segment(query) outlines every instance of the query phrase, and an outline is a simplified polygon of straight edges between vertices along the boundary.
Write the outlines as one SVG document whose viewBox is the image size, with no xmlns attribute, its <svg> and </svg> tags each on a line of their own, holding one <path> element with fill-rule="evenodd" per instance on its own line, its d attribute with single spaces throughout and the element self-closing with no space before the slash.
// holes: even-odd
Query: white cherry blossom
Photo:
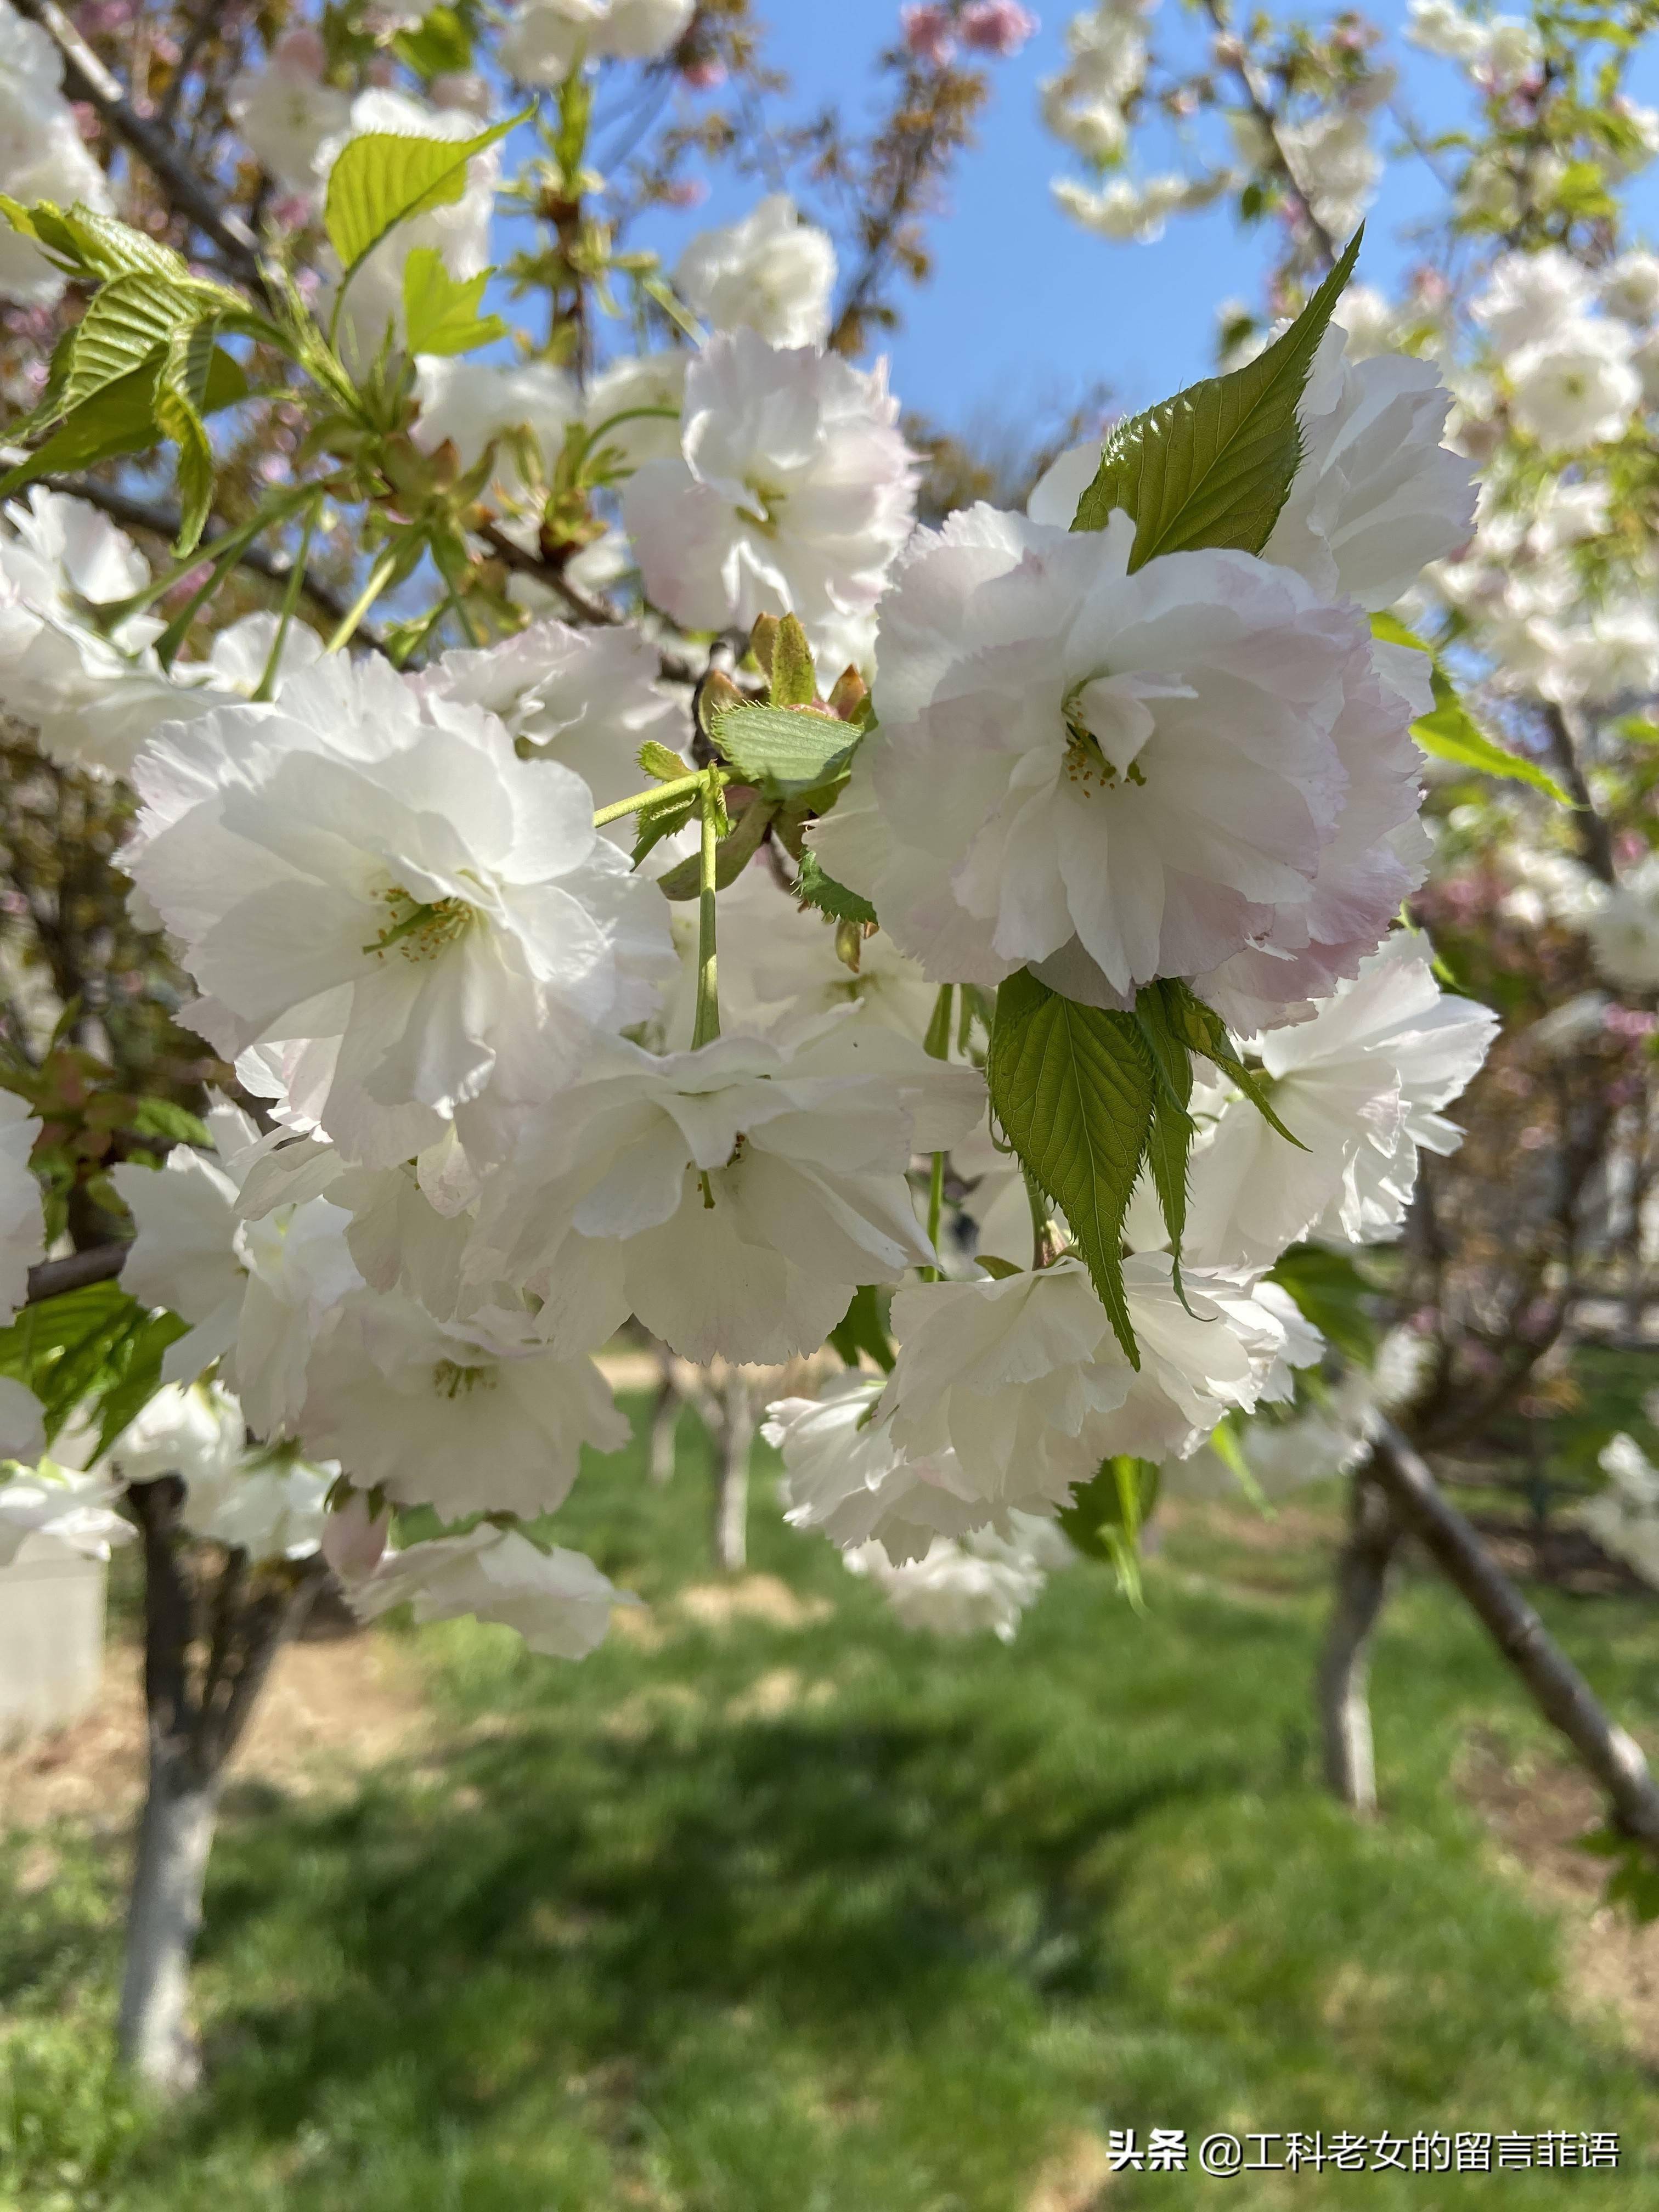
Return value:
<svg viewBox="0 0 1659 2212">
<path fill-rule="evenodd" d="M 316 190 L 315 163 L 325 142 L 348 131 L 351 119 L 351 94 L 326 82 L 326 52 L 321 35 L 313 26 L 301 23 L 277 38 L 261 67 L 242 70 L 230 82 L 226 104 L 244 142 L 270 174 L 289 193 L 308 197 Z"/>
<path fill-rule="evenodd" d="M 1132 526 L 1119 514 L 1104 531 L 1075 533 L 976 506 L 912 542 L 883 611 L 874 732 L 858 750 L 848 791 L 811 838 L 830 873 L 869 897 L 897 944 L 935 979 L 995 983 L 1025 963 L 1070 997 L 1117 1006 L 1155 975 L 1203 975 L 1247 949 L 1265 949 L 1253 986 L 1296 1001 L 1358 964 L 1415 878 L 1389 840 L 1411 823 L 1418 805 L 1417 764 L 1404 703 L 1378 684 L 1362 617 L 1322 601 L 1292 572 L 1236 552 L 1175 553 L 1127 573 Z"/>
<path fill-rule="evenodd" d="M 478 1280 L 520 1283 L 544 1301 L 537 1324 L 550 1342 L 571 1350 L 600 1344 L 630 1312 L 685 1358 L 775 1362 L 817 1349 L 860 1284 L 890 1283 L 932 1256 L 904 1176 L 913 1154 L 945 1147 L 983 1112 L 983 1081 L 972 1069 L 945 1067 L 893 1031 L 831 1016 L 784 1042 L 738 1035 L 659 1058 L 622 1042 L 595 1055 L 589 1077 L 526 1124 L 518 1154 L 483 1188 L 472 1270 Z"/>
<path fill-rule="evenodd" d="M 514 1629 L 533 1651 L 574 1660 L 583 1658 L 605 1638 L 613 1607 L 638 1605 L 639 1600 L 613 1585 L 586 1555 L 557 1547 L 544 1550 L 520 1533 L 485 1523 L 460 1536 L 435 1539 L 387 1553 L 368 1579 L 347 1583 L 348 1598 L 361 1620 L 370 1620 L 404 1602 L 412 1601 L 414 1619 L 422 1624 L 466 1614 Z"/>
<path fill-rule="evenodd" d="M 42 199 L 66 208 L 78 202 L 101 214 L 114 212 L 107 183 L 93 152 L 82 138 L 72 108 L 62 91 L 64 64 L 59 46 L 42 25 L 21 17 L 7 0 L 0 0 L 0 190 L 27 206 Z M 64 273 L 35 241 L 0 219 L 0 297 L 26 307 L 50 307 L 61 298 L 66 283 Z"/>
<path fill-rule="evenodd" d="M 821 659 L 841 666 L 867 653 L 870 621 L 914 516 L 915 462 L 897 426 L 897 405 L 887 390 L 884 362 L 868 374 L 810 347 L 775 350 L 753 330 L 717 336 L 692 362 L 686 374 L 682 450 L 678 457 L 647 461 L 624 486 L 622 509 L 650 599 L 690 628 L 749 629 L 760 614 L 796 613 Z"/>
<path fill-rule="evenodd" d="M 519 761 L 501 722 L 481 709 L 399 678 L 383 662 L 331 660 L 292 679 L 279 705 L 220 709 L 171 732 L 139 763 L 138 781 L 147 805 L 124 864 L 178 939 L 204 997 L 188 1017 L 230 1058 L 258 1043 L 304 1046 L 289 1070 L 289 1097 L 352 1158 L 387 1166 L 421 1150 L 459 1115 L 491 1143 L 501 1113 L 542 1097 L 575 1073 L 594 1030 L 619 1027 L 648 1014 L 673 960 L 659 896 L 592 827 L 592 795 L 577 775 L 553 761 Z"/>
<path fill-rule="evenodd" d="M 562 1358 L 537 1345 L 508 1343 L 479 1326 L 436 1322 L 406 1297 L 357 1292 L 336 1310 L 312 1358 L 299 1434 L 317 1457 L 339 1461 L 360 1488 L 380 1487 L 402 1504 L 430 1504 L 448 1518 L 489 1510 L 532 1516 L 555 1510 L 569 1492 L 584 1443 L 607 1451 L 626 1443 L 629 1431 L 596 1366 L 586 1358 Z"/>
<path fill-rule="evenodd" d="M 958 1541 L 939 1538 L 919 1560 L 894 1564 L 881 1544 L 872 1542 L 847 1553 L 844 1563 L 851 1572 L 872 1581 L 885 1595 L 896 1616 L 908 1628 L 957 1638 L 989 1632 L 1005 1644 L 1012 1642 L 1024 1613 L 1042 1593 L 1049 1572 L 1070 1564 L 1075 1556 L 1053 1522 L 1016 1512 L 1010 1515 L 1007 1535 L 988 1528 L 975 1530 Z"/>
<path fill-rule="evenodd" d="M 733 224 L 698 233 L 684 250 L 674 273 L 675 286 L 693 310 L 716 331 L 751 328 L 774 347 L 799 347 L 822 343 L 829 334 L 831 298 L 836 275 L 836 255 L 828 234 L 803 220 L 789 195 L 778 191 L 763 199 L 748 216 Z"/>
</svg>

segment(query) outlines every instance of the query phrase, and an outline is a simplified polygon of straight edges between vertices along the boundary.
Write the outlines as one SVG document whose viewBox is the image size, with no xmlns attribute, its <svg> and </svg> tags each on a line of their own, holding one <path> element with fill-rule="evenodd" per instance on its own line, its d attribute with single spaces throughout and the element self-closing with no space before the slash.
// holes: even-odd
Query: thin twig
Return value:
<svg viewBox="0 0 1659 2212">
<path fill-rule="evenodd" d="M 216 189 L 181 157 L 167 133 L 134 109 L 120 85 L 53 0 L 15 0 L 18 10 L 46 30 L 64 58 L 64 90 L 70 98 L 89 103 L 112 132 L 137 155 L 163 187 L 173 209 L 213 242 L 241 279 L 264 295 L 265 290 L 256 240 L 241 217 L 222 206 L 222 188 Z"/>
<path fill-rule="evenodd" d="M 619 627 L 629 618 L 605 601 L 592 597 L 571 583 L 562 567 L 515 544 L 496 523 L 487 524 L 481 535 L 507 568 L 534 578 L 554 592 L 579 622 L 592 627 Z M 704 667 L 688 657 L 659 647 L 659 672 L 667 681 L 696 684 L 704 674 Z"/>
<path fill-rule="evenodd" d="M 1299 182 L 1281 138 L 1278 115 L 1261 85 L 1242 37 L 1230 27 L 1221 0 L 1204 0 L 1205 9 L 1217 33 L 1218 50 L 1240 83 L 1254 118 L 1267 138 L 1273 164 L 1310 234 L 1322 254 L 1328 267 L 1335 264 L 1340 249 L 1337 240 L 1315 212 L 1310 198 Z"/>
<path fill-rule="evenodd" d="M 137 499 L 95 480 L 79 477 L 55 477 L 42 478 L 46 487 L 87 501 L 126 527 L 146 531 L 172 542 L 179 534 L 179 517 L 176 511 Z M 252 543 L 239 554 L 236 562 L 275 583 L 286 585 L 294 572 L 291 561 Z M 307 569 L 301 587 L 308 601 L 337 624 L 348 609 L 344 599 Z M 381 653 L 387 650 L 377 631 L 360 624 L 356 637 Z M 205 535 L 198 551 L 210 561 L 223 532 Z"/>
</svg>

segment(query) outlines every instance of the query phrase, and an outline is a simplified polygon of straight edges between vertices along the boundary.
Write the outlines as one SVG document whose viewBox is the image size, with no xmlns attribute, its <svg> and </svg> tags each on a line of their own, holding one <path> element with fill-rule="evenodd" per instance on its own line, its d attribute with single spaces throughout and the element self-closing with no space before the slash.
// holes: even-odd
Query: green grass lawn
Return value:
<svg viewBox="0 0 1659 2212">
<path fill-rule="evenodd" d="M 1209 2130 L 1620 2130 L 1626 2154 L 1618 2174 L 1119 2176 L 1099 2199 L 1115 2207 L 1650 2207 L 1659 2202 L 1655 2082 L 1609 2023 L 1575 2012 L 1563 1993 L 1560 1928 L 1509 1875 L 1449 1775 L 1472 1730 L 1525 1757 L 1546 1744 L 1474 1623 L 1433 1584 L 1414 1582 L 1391 1609 L 1375 1684 L 1386 1823 L 1359 1829 L 1318 1790 L 1307 1689 L 1323 1600 L 1324 1540 L 1300 1514 L 1283 1544 L 1240 1543 L 1193 1522 L 1149 1563 L 1144 1619 L 1086 1566 L 1057 1578 L 1012 1648 L 914 1638 L 819 1544 L 793 1535 L 757 1481 L 752 1565 L 788 1582 L 803 1617 L 702 1622 L 675 1602 L 682 1584 L 708 1581 L 707 1471 L 688 1416 L 677 1482 L 653 1492 L 634 1453 L 595 1466 L 561 1525 L 653 1607 L 644 1636 L 613 1638 L 580 1668 L 526 1656 L 507 1635 L 460 1624 L 413 1637 L 441 1716 L 441 1755 L 368 1773 L 355 1790 L 292 1798 L 241 1784 L 214 1860 L 198 1982 L 211 2084 L 182 2117 L 153 2119 L 111 2084 L 106 2058 L 121 1861 L 64 1831 L 59 1879 L 0 1909 L 0 2205 L 50 2212 L 1084 2212 L 1091 2193 L 1032 2192 L 1069 2143 L 1118 2125 Z M 1548 1608 L 1575 1654 L 1626 1720 L 1659 1731 L 1659 1608 L 1611 1599 Z M 8 1890 L 25 1850 L 16 1838 L 0 1856 Z"/>
</svg>

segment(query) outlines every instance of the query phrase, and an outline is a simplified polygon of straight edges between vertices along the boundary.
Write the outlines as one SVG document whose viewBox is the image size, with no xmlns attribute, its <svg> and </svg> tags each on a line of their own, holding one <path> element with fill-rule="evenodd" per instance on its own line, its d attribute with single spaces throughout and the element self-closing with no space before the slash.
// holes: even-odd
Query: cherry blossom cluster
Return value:
<svg viewBox="0 0 1659 2212">
<path fill-rule="evenodd" d="M 102 514 L 39 487 L 0 521 L 0 701 L 59 759 L 129 781 L 139 809 L 120 864 L 198 993 L 182 1016 L 234 1076 L 204 1146 L 115 1170 L 135 1227 L 125 1285 L 182 1322 L 156 1400 L 89 1467 L 67 1430 L 46 1455 L 25 1393 L 0 1398 L 20 1475 L 0 1489 L 0 1528 L 56 1524 L 94 1546 L 118 1536 L 117 1488 L 166 1467 L 185 1478 L 193 1529 L 274 1559 L 322 1546 L 362 1611 L 477 1612 L 569 1656 L 592 1648 L 624 1594 L 538 1527 L 569 1496 L 583 1457 L 629 1435 L 596 1357 L 630 1318 L 686 1360 L 772 1366 L 815 1360 L 860 1301 L 885 1313 L 882 1346 L 769 1411 L 794 1525 L 827 1536 L 911 1619 L 1006 1633 L 1065 1549 L 1056 1522 L 1108 1459 L 1192 1462 L 1221 1424 L 1289 1400 L 1322 1341 L 1270 1271 L 1298 1240 L 1369 1244 L 1400 1233 L 1421 1153 L 1456 1145 L 1445 1110 L 1481 1063 L 1493 1018 L 1439 988 L 1427 945 L 1395 920 L 1426 871 L 1415 720 L 1432 705 L 1428 656 L 1372 627 L 1470 536 L 1471 467 L 1442 441 L 1449 397 L 1432 365 L 1325 334 L 1301 402 L 1296 481 L 1260 554 L 1218 544 L 1135 560 L 1133 519 L 1073 526 L 1103 460 L 1100 440 L 1061 456 L 1018 514 L 980 505 L 916 529 L 918 469 L 885 376 L 826 350 L 834 249 L 777 195 L 688 248 L 676 280 L 696 343 L 615 360 L 585 380 L 566 363 L 428 355 L 410 364 L 414 449 L 472 469 L 505 543 L 534 551 L 540 501 L 573 428 L 609 453 L 607 522 L 561 571 L 602 613 L 585 623 L 526 576 L 519 629 L 404 667 L 260 616 L 222 630 L 208 659 L 163 659 L 143 556 Z M 983 1072 L 996 987 L 1026 971 L 1077 1007 L 1123 1013 L 1149 986 L 1179 981 L 1248 1045 L 1197 1085 L 1184 1228 L 1144 1181 L 1121 1224 L 1126 1324 L 1109 1310 L 1068 1220 L 1006 1147 Z M 249 143 L 298 197 L 364 134 L 469 138 L 477 116 L 374 89 L 342 106 L 299 33 L 237 94 Z M 465 191 L 377 244 L 340 295 L 343 359 L 399 344 L 409 254 L 431 247 L 459 282 L 486 265 L 495 149 L 474 158 Z M 560 84 L 588 58 L 665 53 L 690 19 L 690 0 L 526 0 L 501 53 L 521 83 Z M 769 696 L 773 724 L 837 733 L 836 766 L 796 810 L 718 756 L 721 720 Z M 0 1122 L 0 1218 L 14 1308 L 41 1237 L 24 1115 Z M 1025 34 L 1022 9 L 966 9 L 952 33 L 1005 52 Z M 391 1549 L 395 1510 L 432 1508 L 450 1533 Z M 809 653 L 806 701 L 782 690 L 791 639 Z M 692 697 L 684 653 L 712 669 Z"/>
</svg>

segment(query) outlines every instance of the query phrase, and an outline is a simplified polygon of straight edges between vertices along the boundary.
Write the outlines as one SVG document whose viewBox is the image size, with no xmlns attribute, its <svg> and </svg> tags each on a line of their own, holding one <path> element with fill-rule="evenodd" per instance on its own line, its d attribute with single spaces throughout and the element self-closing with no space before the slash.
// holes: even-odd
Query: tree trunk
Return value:
<svg viewBox="0 0 1659 2212">
<path fill-rule="evenodd" d="M 218 1810 L 219 1778 L 202 1778 L 189 1757 L 161 1738 L 152 1738 L 149 1786 L 131 1895 L 125 1962 L 118 2027 L 119 2057 L 149 2087 L 165 2099 L 185 2094 L 200 2079 L 200 2057 L 188 2010 L 191 1956 L 201 1923 L 204 1887 Z"/>
<path fill-rule="evenodd" d="M 665 1353 L 660 1361 L 661 1376 L 653 1413 L 649 1442 L 649 1479 L 654 1486 L 664 1486 L 671 1480 L 675 1472 L 679 1417 L 684 1401 L 675 1378 L 671 1358 Z"/>
<path fill-rule="evenodd" d="M 1362 1464 L 1351 1480 L 1349 1533 L 1337 1563 L 1334 1601 L 1316 1674 L 1316 1697 L 1322 1740 L 1325 1780 L 1334 1795 L 1362 1819 L 1373 1818 L 1376 1810 L 1375 1766 L 1368 1687 L 1370 1640 L 1386 1597 L 1389 1570 L 1400 1538 L 1400 1527 L 1384 1497 L 1370 1479 L 1368 1465 Z"/>
<path fill-rule="evenodd" d="M 716 1440 L 719 1456 L 717 1464 L 714 1547 L 717 1564 L 725 1573 L 740 1573 L 745 1566 L 750 1460 L 755 1429 L 754 1413 L 748 1382 L 735 1370 L 726 1377 L 722 1395 L 721 1433 Z"/>
<path fill-rule="evenodd" d="M 1405 1527 L 1419 1539 L 1482 1620 L 1547 1721 L 1565 1737 L 1574 1753 L 1607 1796 L 1613 1827 L 1659 1850 L 1659 1795 L 1640 1748 L 1623 1729 L 1610 1722 L 1582 1676 L 1551 1639 L 1537 1613 L 1493 1562 L 1471 1524 L 1444 1498 L 1427 1464 L 1397 1431 L 1386 1424 L 1373 1450 L 1370 1472 Z"/>
</svg>

